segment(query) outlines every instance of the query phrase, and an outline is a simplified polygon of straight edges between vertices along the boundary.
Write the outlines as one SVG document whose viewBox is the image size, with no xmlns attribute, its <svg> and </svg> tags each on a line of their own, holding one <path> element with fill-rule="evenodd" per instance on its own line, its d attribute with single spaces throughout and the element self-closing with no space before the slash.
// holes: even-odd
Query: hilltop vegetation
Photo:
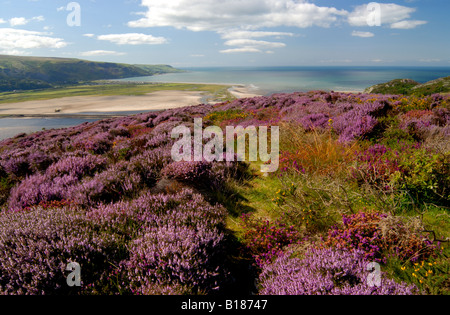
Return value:
<svg viewBox="0 0 450 315">
<path fill-rule="evenodd" d="M 391 95 L 395 95 L 399 94 L 406 95 L 425 96 L 434 94 L 439 93 L 450 93 L 450 76 L 445 78 L 441 78 L 422 84 L 413 80 L 407 79 L 399 79 L 393 80 L 389 82 L 376 85 L 372 86 L 365 90 L 365 93 L 369 93 Z"/>
<path fill-rule="evenodd" d="M 46 88 L 63 85 L 73 84 L 98 80 L 115 79 L 144 76 L 148 76 L 181 71 L 167 65 L 133 65 L 90 61 L 75 59 L 53 58 L 29 57 L 21 57 L 0 55 L 0 92 L 18 90 L 30 90 Z"/>
<path fill-rule="evenodd" d="M 449 230 L 450 174 L 450 97 L 441 95 L 422 97 L 413 96 L 333 93 L 314 91 L 235 100 L 215 105 L 202 105 L 100 121 L 60 130 L 49 130 L 0 141 L 0 294 L 246 294 L 387 294 L 450 294 Z M 171 136 L 172 129 L 182 124 L 194 130 L 194 116 L 203 118 L 204 126 L 280 126 L 280 169 L 268 177 L 261 176 L 259 162 L 174 162 L 170 155 L 175 141 Z M 82 288 L 71 288 L 66 285 L 67 264 L 75 261 L 82 266 Z M 375 263 L 380 265 L 379 283 L 371 282 L 371 271 Z"/>
</svg>

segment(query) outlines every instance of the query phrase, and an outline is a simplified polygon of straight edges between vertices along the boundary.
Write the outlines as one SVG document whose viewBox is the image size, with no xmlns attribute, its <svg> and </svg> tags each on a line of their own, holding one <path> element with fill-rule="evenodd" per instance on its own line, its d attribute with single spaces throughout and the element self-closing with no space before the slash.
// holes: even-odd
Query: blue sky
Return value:
<svg viewBox="0 0 450 315">
<path fill-rule="evenodd" d="M 137 64 L 169 64 L 179 67 L 237 66 L 320 66 L 337 65 L 360 66 L 450 66 L 450 1 L 438 0 L 398 0 L 373 2 L 357 0 L 332 1 L 324 0 L 123 0 L 79 0 L 75 2 L 60 0 L 0 0 L 0 54 L 64 57 Z"/>
</svg>

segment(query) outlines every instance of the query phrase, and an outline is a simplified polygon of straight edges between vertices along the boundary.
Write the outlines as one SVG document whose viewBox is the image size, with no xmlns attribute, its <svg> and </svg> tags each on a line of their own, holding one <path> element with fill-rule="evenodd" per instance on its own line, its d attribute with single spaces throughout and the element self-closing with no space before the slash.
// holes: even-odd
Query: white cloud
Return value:
<svg viewBox="0 0 450 315">
<path fill-rule="evenodd" d="M 4 24 L 8 22 L 4 20 L 5 19 L 0 18 L 0 24 Z"/>
<path fill-rule="evenodd" d="M 30 21 L 23 17 L 21 17 L 10 18 L 9 22 L 12 27 L 16 26 L 20 26 L 28 24 L 29 22 Z"/>
<path fill-rule="evenodd" d="M 34 17 L 30 20 L 41 22 L 46 20 L 45 19 L 43 16 L 36 16 L 38 17 Z"/>
<path fill-rule="evenodd" d="M 283 37 L 287 36 L 291 37 L 296 35 L 294 33 L 280 32 L 255 31 L 231 30 L 233 31 L 226 31 L 221 33 L 221 37 L 224 39 L 229 39 L 246 38 L 250 39 L 251 38 L 276 37 Z"/>
<path fill-rule="evenodd" d="M 416 12 L 416 9 L 399 5 L 392 3 L 378 3 L 380 11 L 378 13 L 381 20 L 381 24 L 390 24 L 394 23 L 410 18 L 412 13 Z M 348 19 L 349 24 L 353 26 L 368 26 L 368 20 L 370 20 L 371 12 L 367 3 L 359 6 L 355 7 L 354 11 L 349 14 Z"/>
<path fill-rule="evenodd" d="M 0 50 L 0 54 L 6 55 L 10 55 L 21 56 L 31 55 L 32 54 L 28 51 L 13 49 L 2 49 L 4 50 Z"/>
<path fill-rule="evenodd" d="M 236 48 L 222 50 L 221 53 L 260 52 L 265 48 L 278 48 L 286 46 L 278 40 L 274 42 L 262 41 L 247 41 L 269 37 L 274 37 L 278 39 L 289 36 L 297 36 L 292 33 L 271 31 L 270 28 L 288 27 L 295 28 L 322 27 L 326 28 L 344 23 L 359 27 L 369 26 L 369 18 L 373 12 L 369 11 L 369 4 L 355 6 L 352 12 L 329 6 L 321 6 L 310 0 L 216 0 L 141 0 L 141 5 L 147 10 L 138 14 L 143 17 L 127 23 L 129 27 L 171 27 L 193 31 L 212 31 L 218 33 L 228 46 L 236 46 Z M 416 9 L 392 3 L 379 3 L 380 25 L 389 25 L 393 28 L 412 28 L 421 24 L 409 20 Z M 373 33 L 356 31 L 351 35 L 362 37 L 374 37 Z"/>
<path fill-rule="evenodd" d="M 394 29 L 413 29 L 417 27 L 418 26 L 423 25 L 428 23 L 427 21 L 411 20 L 404 20 L 406 21 L 402 21 L 391 24 L 391 28 Z"/>
<path fill-rule="evenodd" d="M 95 37 L 95 34 L 91 34 L 89 33 L 87 34 L 83 34 L 84 37 L 92 38 Z"/>
<path fill-rule="evenodd" d="M 223 53 L 255 52 L 261 53 L 263 49 L 267 49 L 287 47 L 285 43 L 262 40 L 255 40 L 254 38 L 277 37 L 275 38 L 280 39 L 285 36 L 296 36 L 292 33 L 280 32 L 254 31 L 235 30 L 226 31 L 220 32 L 222 39 L 226 39 L 224 45 L 231 46 L 237 46 L 237 49 L 231 49 L 220 51 Z M 273 54 L 275 52 L 270 50 L 265 52 L 267 53 Z"/>
<path fill-rule="evenodd" d="M 431 63 L 440 62 L 443 60 L 439 59 L 435 58 L 436 59 L 431 58 L 429 59 L 421 59 L 418 61 L 422 62 Z"/>
<path fill-rule="evenodd" d="M 81 56 L 119 56 L 126 55 L 126 53 L 113 51 L 101 50 L 95 50 L 93 51 L 88 51 L 80 53 Z"/>
<path fill-rule="evenodd" d="M 22 26 L 27 24 L 31 22 L 31 21 L 35 21 L 40 22 L 45 21 L 45 18 L 42 16 L 37 16 L 30 19 L 27 19 L 23 17 L 15 17 L 10 19 L 9 22 L 10 26 L 14 27 L 17 26 Z"/>
<path fill-rule="evenodd" d="M 379 11 L 375 13 L 369 10 L 370 6 L 366 4 L 355 7 L 354 11 L 349 14 L 348 19 L 348 23 L 353 26 L 374 26 L 369 23 L 375 14 L 378 14 L 380 25 L 377 26 L 388 25 L 394 29 L 412 29 L 427 23 L 426 21 L 422 21 L 408 20 L 416 10 L 415 8 L 407 7 L 392 3 L 375 3 Z"/>
<path fill-rule="evenodd" d="M 238 46 L 251 47 L 272 48 L 277 48 L 284 47 L 287 45 L 286 44 L 279 42 L 273 42 L 263 41 L 248 39 L 232 39 L 234 40 L 229 40 L 224 43 L 225 45 L 230 46 Z"/>
<path fill-rule="evenodd" d="M 51 48 L 55 48 L 59 49 L 67 46 L 67 43 L 63 39 L 50 37 L 47 33 L 41 32 L 7 28 L 0 28 L 0 46 L 3 50 L 4 53 L 13 54 L 26 54 L 29 49 Z"/>
<path fill-rule="evenodd" d="M 167 39 L 163 37 L 155 37 L 151 35 L 148 35 L 140 33 L 129 33 L 127 34 L 117 34 L 101 35 L 97 37 L 100 40 L 109 41 L 116 44 L 121 45 L 144 45 L 142 44 L 154 45 L 163 44 L 167 43 Z"/>
<path fill-rule="evenodd" d="M 266 27 L 289 26 L 303 28 L 313 26 L 329 27 L 341 16 L 345 16 L 348 12 L 330 7 L 321 7 L 305 1 L 281 0 L 230 0 L 226 1 L 218 0 L 213 1 L 195 0 L 141 0 L 143 6 L 149 8 L 143 18 L 127 23 L 131 27 L 172 27 L 194 31 L 222 31 L 239 27 L 245 30 L 254 30 Z"/>
<path fill-rule="evenodd" d="M 375 35 L 374 33 L 368 32 L 357 31 L 353 31 L 352 34 L 352 36 L 357 37 L 367 38 L 374 37 Z"/>
<path fill-rule="evenodd" d="M 259 49 L 252 47 L 241 47 L 243 48 L 238 48 L 223 50 L 219 51 L 222 53 L 228 54 L 233 53 L 259 53 L 263 52 Z"/>
</svg>

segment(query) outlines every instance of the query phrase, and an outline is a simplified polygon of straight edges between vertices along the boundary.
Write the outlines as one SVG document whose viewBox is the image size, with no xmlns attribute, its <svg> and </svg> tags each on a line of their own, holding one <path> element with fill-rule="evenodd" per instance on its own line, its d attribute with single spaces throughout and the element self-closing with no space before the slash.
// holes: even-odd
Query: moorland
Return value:
<svg viewBox="0 0 450 315">
<path fill-rule="evenodd" d="M 400 294 L 449 294 L 450 180 L 450 97 L 444 94 L 418 95 L 311 91 L 247 98 L 108 119 L 69 128 L 21 135 L 0 142 L 0 294 L 125 294 L 260 294 L 264 295 L 367 294 L 395 295 Z M 192 128 L 195 117 L 203 118 L 204 126 L 280 126 L 280 169 L 267 177 L 260 173 L 260 162 L 174 162 L 171 157 L 172 129 L 181 124 Z M 80 263 L 82 270 L 82 286 L 73 288 L 66 285 L 67 265 L 71 262 Z M 381 274 L 373 279 L 374 272 L 367 266 L 380 266 Z"/>
</svg>

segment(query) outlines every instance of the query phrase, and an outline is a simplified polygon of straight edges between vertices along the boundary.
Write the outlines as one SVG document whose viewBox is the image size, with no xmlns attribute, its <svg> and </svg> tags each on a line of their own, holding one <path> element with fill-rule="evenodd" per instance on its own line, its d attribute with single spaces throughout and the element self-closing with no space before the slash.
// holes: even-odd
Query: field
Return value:
<svg viewBox="0 0 450 315">
<path fill-rule="evenodd" d="M 61 130 L 50 130 L 0 141 L 0 294 L 111 295 L 213 295 L 218 294 L 303 295 L 448 295 L 450 291 L 450 211 L 450 97 L 442 95 L 416 96 L 335 93 L 313 91 L 225 101 L 215 105 L 202 105 L 100 121 Z M 204 126 L 280 126 L 280 166 L 277 172 L 264 177 L 260 170 L 261 162 L 174 162 L 170 154 L 175 141 L 171 136 L 172 129 L 182 124 L 192 128 L 195 117 L 203 118 Z M 73 93 L 128 93 L 133 95 L 148 93 L 152 86 L 136 86 L 131 89 L 111 86 L 102 91 L 93 87 L 73 87 Z M 81 266 L 81 286 L 68 287 L 66 266 L 74 261 Z M 42 97 L 56 97 L 56 91 L 43 91 Z M 179 91 L 185 85 L 164 85 Z"/>
</svg>

